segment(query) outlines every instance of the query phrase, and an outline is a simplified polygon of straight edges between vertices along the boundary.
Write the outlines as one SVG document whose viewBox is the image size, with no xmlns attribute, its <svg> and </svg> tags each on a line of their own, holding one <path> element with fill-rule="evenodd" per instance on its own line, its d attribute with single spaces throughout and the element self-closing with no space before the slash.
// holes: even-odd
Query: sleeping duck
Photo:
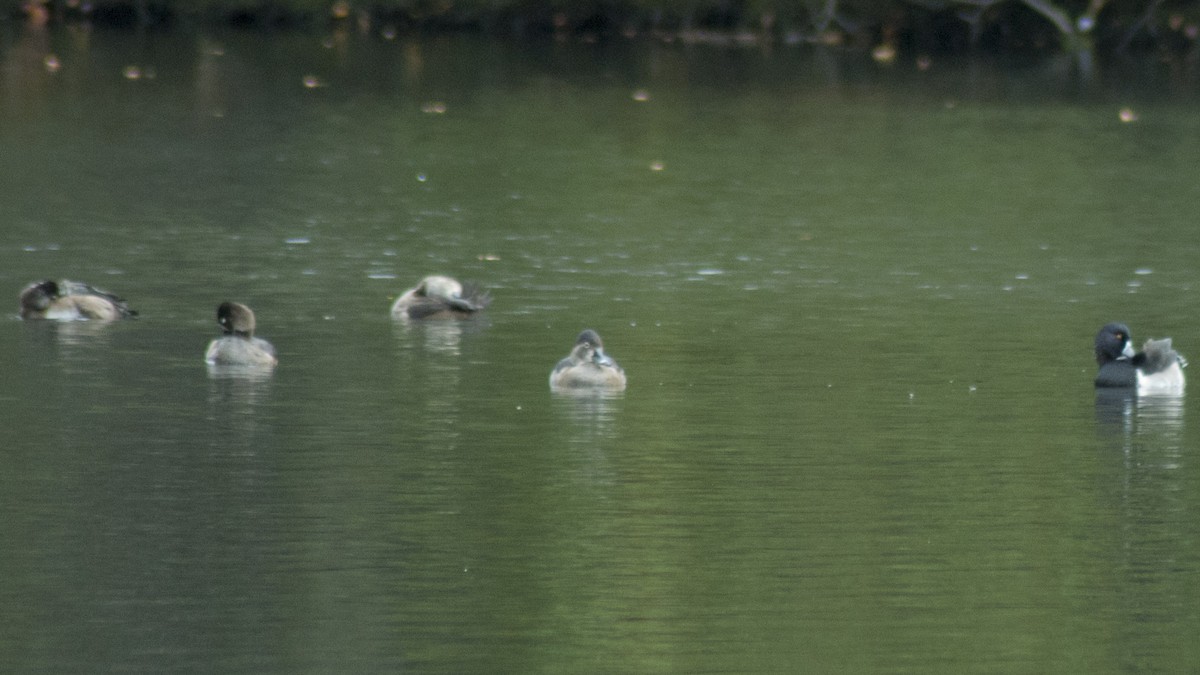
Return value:
<svg viewBox="0 0 1200 675">
<path fill-rule="evenodd" d="M 109 321 L 137 316 L 137 312 L 131 309 L 122 298 L 84 283 L 65 280 L 42 280 L 30 284 L 19 294 L 19 312 L 22 319 L 44 319 L 65 321 L 86 320 Z"/>
</svg>

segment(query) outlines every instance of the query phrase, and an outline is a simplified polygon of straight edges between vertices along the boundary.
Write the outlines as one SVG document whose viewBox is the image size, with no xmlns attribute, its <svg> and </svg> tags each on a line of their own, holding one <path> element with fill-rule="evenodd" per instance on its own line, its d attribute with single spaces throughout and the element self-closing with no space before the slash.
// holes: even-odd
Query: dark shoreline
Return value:
<svg viewBox="0 0 1200 675">
<path fill-rule="evenodd" d="M 1021 56 L 1051 55 L 1069 52 L 1160 54 L 1169 59 L 1200 58 L 1200 2 L 1183 3 L 1180 9 L 1166 10 L 1154 1 L 1106 6 L 1092 17 L 1089 3 L 1010 0 L 981 9 L 969 3 L 948 0 L 939 7 L 902 1 L 800 3 L 727 0 L 665 1 L 613 0 L 567 3 L 550 0 L 499 2 L 409 2 L 380 0 L 369 4 L 334 0 L 300 0 L 269 2 L 154 0 L 3 0 L 0 9 L 10 21 L 42 24 L 81 23 L 107 27 L 137 29 L 167 28 L 183 24 L 258 30 L 314 30 L 341 26 L 364 33 L 390 35 L 416 33 L 478 33 L 519 38 L 560 37 L 583 40 L 644 39 L 725 44 L 820 43 L 870 51 L 881 61 L 901 54 L 940 55 L 976 52 Z"/>
</svg>

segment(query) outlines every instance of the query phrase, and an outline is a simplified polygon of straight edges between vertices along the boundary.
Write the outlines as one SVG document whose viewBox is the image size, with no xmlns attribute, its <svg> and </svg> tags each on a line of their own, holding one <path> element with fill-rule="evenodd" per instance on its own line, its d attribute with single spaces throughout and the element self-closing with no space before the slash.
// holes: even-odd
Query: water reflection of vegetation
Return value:
<svg viewBox="0 0 1200 675">
<path fill-rule="evenodd" d="M 75 0 L 0 0 L 0 8 L 10 15 L 24 15 L 34 22 L 81 21 L 122 25 L 167 25 L 182 19 L 265 28 L 317 26 L 335 22 L 394 37 L 399 30 L 471 30 L 508 33 L 574 35 L 593 38 L 618 36 L 748 43 L 774 41 L 849 44 L 867 48 L 877 60 L 889 61 L 903 48 L 923 52 L 959 51 L 978 45 L 1004 52 L 1090 51 L 1095 45 L 1112 52 L 1138 46 L 1180 52 L 1194 51 L 1200 31 L 1200 7 L 1195 3 L 1176 3 L 1165 9 L 1162 0 L 1116 3 L 1105 0 L 895 0 L 880 2 L 873 0 L 747 0 L 741 3 L 718 0 L 625 0 L 616 2 L 557 0 L 449 0 L 437 3 L 403 0 L 356 3 L 349 0 L 282 0 L 268 3 L 243 0 L 100 0 L 83 4 Z"/>
</svg>

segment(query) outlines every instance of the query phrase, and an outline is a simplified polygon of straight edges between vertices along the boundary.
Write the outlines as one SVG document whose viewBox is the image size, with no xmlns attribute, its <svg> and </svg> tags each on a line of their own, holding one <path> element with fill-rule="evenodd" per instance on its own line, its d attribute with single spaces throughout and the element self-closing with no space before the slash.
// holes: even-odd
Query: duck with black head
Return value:
<svg viewBox="0 0 1200 675">
<path fill-rule="evenodd" d="M 22 290 L 19 296 L 19 312 L 22 319 L 43 319 L 65 321 L 87 320 L 110 321 L 138 316 L 122 298 L 84 283 L 65 280 L 41 280 L 30 284 Z"/>
<path fill-rule="evenodd" d="M 558 362 L 550 374 L 549 382 L 552 389 L 599 389 L 611 391 L 624 390 L 627 382 L 624 371 L 604 350 L 601 338 L 594 330 L 586 329 L 579 335 L 569 355 Z"/>
<path fill-rule="evenodd" d="M 277 363 L 274 346 L 265 340 L 254 336 L 256 321 L 253 311 L 246 305 L 235 302 L 223 302 L 217 309 L 217 321 L 223 332 L 222 337 L 213 340 L 206 349 L 205 361 L 211 365 L 266 367 L 274 367 Z"/>
<path fill-rule="evenodd" d="M 1099 368 L 1094 385 L 1099 388 L 1133 388 L 1140 394 L 1174 394 L 1183 392 L 1185 384 L 1183 369 L 1188 362 L 1172 348 L 1172 338 L 1145 341 L 1140 352 L 1134 351 L 1130 329 L 1123 323 L 1113 322 L 1102 327 L 1095 337 L 1095 356 Z"/>
<path fill-rule="evenodd" d="M 417 286 L 404 292 L 391 307 L 392 318 L 411 319 L 462 319 L 474 316 L 490 304 L 491 299 L 488 293 L 474 284 L 464 284 L 451 277 L 436 275 L 425 277 Z"/>
</svg>

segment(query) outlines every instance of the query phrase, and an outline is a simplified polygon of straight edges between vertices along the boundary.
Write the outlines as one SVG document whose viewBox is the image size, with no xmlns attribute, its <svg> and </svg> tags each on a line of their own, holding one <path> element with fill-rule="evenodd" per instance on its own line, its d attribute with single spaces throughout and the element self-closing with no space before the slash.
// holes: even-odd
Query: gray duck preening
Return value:
<svg viewBox="0 0 1200 675">
<path fill-rule="evenodd" d="M 122 298 L 84 283 L 65 280 L 41 280 L 30 284 L 22 290 L 19 296 L 19 312 L 22 319 L 43 319 L 65 321 L 87 320 L 108 321 L 134 317 L 138 314 Z"/>
<path fill-rule="evenodd" d="M 223 332 L 223 336 L 212 341 L 206 351 L 205 359 L 210 365 L 272 367 L 278 363 L 274 347 L 267 341 L 254 336 L 256 321 L 253 311 L 246 305 L 235 302 L 223 302 L 217 309 L 217 321 Z"/>
<path fill-rule="evenodd" d="M 487 307 L 491 302 L 490 294 L 473 284 L 463 284 L 451 277 L 435 275 L 425 277 L 417 286 L 404 292 L 391 307 L 391 314 L 394 318 L 413 319 L 459 319 L 472 317 Z"/>
</svg>

